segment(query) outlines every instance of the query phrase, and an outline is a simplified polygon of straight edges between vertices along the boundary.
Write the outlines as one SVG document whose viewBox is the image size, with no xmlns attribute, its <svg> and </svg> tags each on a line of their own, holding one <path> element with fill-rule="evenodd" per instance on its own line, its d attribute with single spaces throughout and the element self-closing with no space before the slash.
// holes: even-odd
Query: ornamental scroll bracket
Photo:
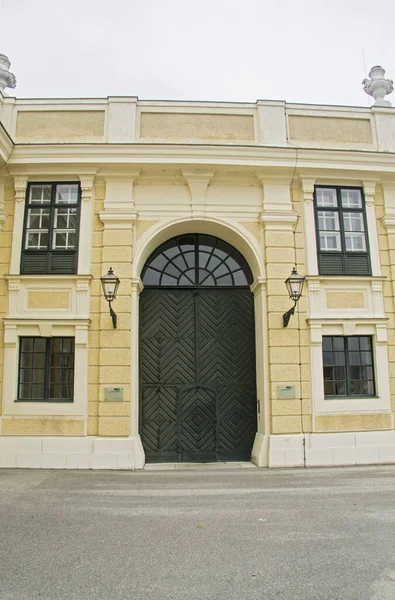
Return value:
<svg viewBox="0 0 395 600">
<path fill-rule="evenodd" d="M 26 175 L 23 175 L 19 176 L 14 176 L 15 201 L 18 203 L 24 202 L 25 200 L 27 186 L 28 180 L 28 176 Z"/>
<path fill-rule="evenodd" d="M 191 207 L 192 217 L 203 217 L 205 212 L 206 198 L 207 189 L 211 180 L 214 176 L 214 171 L 202 169 L 183 169 L 182 174 L 188 185 L 191 197 Z"/>
</svg>

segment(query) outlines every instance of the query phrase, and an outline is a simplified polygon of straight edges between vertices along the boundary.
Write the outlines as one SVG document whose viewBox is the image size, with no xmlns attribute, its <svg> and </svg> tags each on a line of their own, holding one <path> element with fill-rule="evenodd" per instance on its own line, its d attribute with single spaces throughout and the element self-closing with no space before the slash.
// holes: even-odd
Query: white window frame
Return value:
<svg viewBox="0 0 395 600">
<path fill-rule="evenodd" d="M 350 414 L 383 412 L 391 410 L 391 401 L 387 342 L 387 324 L 382 322 L 374 323 L 368 323 L 355 320 L 341 322 L 332 322 L 310 323 L 310 330 L 311 383 L 313 404 L 313 414 L 318 415 L 326 415 L 336 413 L 346 413 Z M 333 397 L 325 397 L 324 389 L 322 341 L 322 336 L 342 336 L 347 337 L 354 335 L 362 336 L 367 335 L 372 337 L 376 397 L 353 397 L 337 399 Z"/>
<path fill-rule="evenodd" d="M 5 324 L 5 335 L 3 393 L 3 417 L 14 416 L 24 417 L 37 416 L 68 416 L 84 418 L 87 423 L 88 360 L 88 336 L 89 322 L 69 323 L 64 321 L 42 322 L 35 320 L 7 320 Z M 74 394 L 74 402 L 18 401 L 19 347 L 20 337 L 73 337 L 75 341 Z"/>
<path fill-rule="evenodd" d="M 81 199 L 79 225 L 79 239 L 77 239 L 78 253 L 78 261 L 77 270 L 74 275 L 88 275 L 91 271 L 91 263 L 93 228 L 94 190 L 94 174 L 87 174 L 78 176 L 62 175 L 60 172 L 58 176 L 38 175 L 14 175 L 15 202 L 13 230 L 9 274 L 19 276 L 24 237 L 24 222 L 25 214 L 26 192 L 28 183 L 46 183 L 50 184 L 56 181 L 61 184 L 67 184 L 80 180 L 81 188 Z M 37 204 L 38 208 L 45 205 Z M 97 171 L 93 169 L 93 173 Z"/>
<path fill-rule="evenodd" d="M 362 180 L 320 179 L 309 176 L 305 176 L 301 173 L 300 175 L 302 187 L 302 191 L 304 230 L 306 254 L 306 261 L 307 275 L 314 276 L 319 274 L 318 270 L 317 239 L 315 222 L 314 195 L 314 186 L 362 186 L 364 192 L 365 202 L 365 209 L 370 258 L 372 276 L 381 276 L 381 269 L 376 220 L 375 207 L 374 203 L 377 180 Z M 348 277 L 346 274 L 342 277 Z"/>
</svg>

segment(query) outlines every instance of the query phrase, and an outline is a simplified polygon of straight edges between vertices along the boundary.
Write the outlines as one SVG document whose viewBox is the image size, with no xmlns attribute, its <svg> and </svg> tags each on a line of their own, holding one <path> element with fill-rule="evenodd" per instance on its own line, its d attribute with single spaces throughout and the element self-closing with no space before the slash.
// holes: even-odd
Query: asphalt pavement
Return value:
<svg viewBox="0 0 395 600">
<path fill-rule="evenodd" d="M 208 468 L 131 471 L 0 470 L 0 600 L 116 600 L 120 599 L 151 600 L 395 600 L 395 466 L 272 471 L 255 468 Z"/>
</svg>

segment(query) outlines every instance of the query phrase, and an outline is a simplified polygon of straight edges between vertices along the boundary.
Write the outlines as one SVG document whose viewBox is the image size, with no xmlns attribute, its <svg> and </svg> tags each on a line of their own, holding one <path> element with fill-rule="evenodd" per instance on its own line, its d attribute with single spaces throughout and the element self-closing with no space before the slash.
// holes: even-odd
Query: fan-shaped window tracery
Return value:
<svg viewBox="0 0 395 600">
<path fill-rule="evenodd" d="M 144 286 L 250 286 L 253 279 L 251 271 L 245 259 L 236 249 L 226 242 L 213 236 L 198 234 L 193 234 L 172 238 L 157 248 L 147 261 L 142 272 L 142 279 Z"/>
</svg>

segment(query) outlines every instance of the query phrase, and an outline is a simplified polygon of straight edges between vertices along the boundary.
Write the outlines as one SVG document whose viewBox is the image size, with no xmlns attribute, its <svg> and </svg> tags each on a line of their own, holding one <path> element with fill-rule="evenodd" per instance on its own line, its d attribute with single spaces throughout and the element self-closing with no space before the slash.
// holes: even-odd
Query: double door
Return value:
<svg viewBox="0 0 395 600">
<path fill-rule="evenodd" d="M 253 295 L 248 288 L 145 288 L 140 297 L 140 432 L 147 462 L 195 462 L 249 460 L 257 427 L 257 418 Z"/>
</svg>

